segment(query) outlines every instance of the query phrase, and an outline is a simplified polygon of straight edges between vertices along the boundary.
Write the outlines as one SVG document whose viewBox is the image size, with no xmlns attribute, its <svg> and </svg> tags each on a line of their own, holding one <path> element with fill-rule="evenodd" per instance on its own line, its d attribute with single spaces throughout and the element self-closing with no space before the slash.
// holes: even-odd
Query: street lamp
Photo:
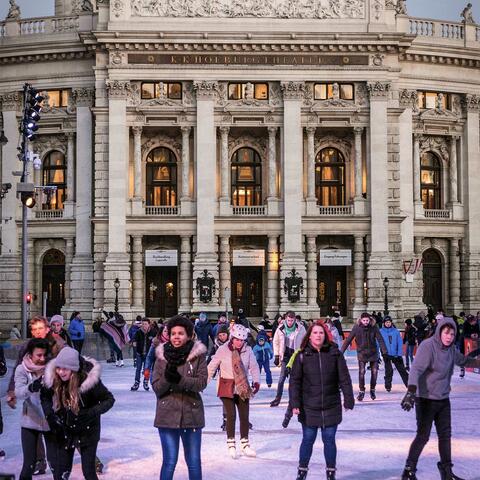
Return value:
<svg viewBox="0 0 480 480">
<path fill-rule="evenodd" d="M 384 315 L 388 315 L 389 311 L 388 306 L 388 293 L 389 281 L 387 277 L 385 277 L 383 281 L 384 291 Z"/>
<path fill-rule="evenodd" d="M 114 311 L 117 315 L 118 313 L 118 293 L 120 286 L 120 282 L 118 278 L 116 278 L 114 282 L 115 294 Z"/>
</svg>

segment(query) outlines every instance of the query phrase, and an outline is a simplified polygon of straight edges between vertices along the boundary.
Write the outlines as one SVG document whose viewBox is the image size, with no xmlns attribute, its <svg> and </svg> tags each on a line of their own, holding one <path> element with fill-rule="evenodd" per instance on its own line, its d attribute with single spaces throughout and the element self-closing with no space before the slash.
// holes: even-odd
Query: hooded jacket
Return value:
<svg viewBox="0 0 480 480">
<path fill-rule="evenodd" d="M 154 426 L 158 428 L 203 428 L 205 425 L 204 408 L 200 392 L 206 388 L 207 382 L 206 347 L 201 341 L 197 340 L 189 354 L 185 363 L 176 369 L 181 376 L 179 384 L 172 384 L 165 379 L 165 372 L 167 361 L 164 354 L 164 344 L 159 344 L 155 351 L 156 359 L 152 377 L 152 385 L 157 397 L 156 414 L 154 422 Z"/>
<path fill-rule="evenodd" d="M 387 354 L 387 350 L 382 336 L 372 317 L 369 323 L 366 327 L 362 325 L 360 318 L 359 318 L 350 333 L 347 339 L 342 343 L 341 352 L 344 353 L 354 338 L 356 340 L 358 360 L 364 362 L 373 362 L 378 360 L 377 341 L 379 343 L 382 354 Z"/>
<path fill-rule="evenodd" d="M 269 362 L 273 357 L 273 351 L 271 346 L 265 333 L 261 334 L 259 333 L 256 340 L 256 344 L 253 348 L 253 352 L 259 364 L 269 363 Z M 260 338 L 264 340 L 264 344 L 260 346 L 259 342 Z"/>
<path fill-rule="evenodd" d="M 288 361 L 291 355 L 285 356 L 287 344 L 286 340 L 285 325 L 283 325 L 276 329 L 275 334 L 273 338 L 273 347 L 274 355 L 279 357 L 280 361 Z M 293 342 L 292 355 L 295 350 L 299 349 L 304 337 L 305 337 L 306 333 L 305 327 L 300 322 L 296 321 L 294 325 L 295 325 L 295 331 L 291 335 L 294 337 Z"/>
<path fill-rule="evenodd" d="M 380 330 L 380 332 L 384 340 L 386 347 L 388 355 L 394 357 L 401 357 L 403 354 L 403 340 L 399 331 L 393 325 L 389 328 L 385 327 L 385 322 L 384 325 Z"/>
<path fill-rule="evenodd" d="M 446 347 L 441 340 L 441 330 L 444 325 L 450 325 L 456 331 L 456 325 L 452 318 L 446 317 L 439 321 L 435 332 L 433 336 L 423 341 L 418 347 L 417 352 L 410 370 L 408 385 L 416 387 L 416 392 L 418 397 L 434 400 L 448 399 L 451 388 L 451 379 L 454 369 L 454 365 L 465 367 L 471 367 L 480 368 L 480 359 L 466 357 L 457 350 L 453 341 L 450 346 Z"/>
</svg>

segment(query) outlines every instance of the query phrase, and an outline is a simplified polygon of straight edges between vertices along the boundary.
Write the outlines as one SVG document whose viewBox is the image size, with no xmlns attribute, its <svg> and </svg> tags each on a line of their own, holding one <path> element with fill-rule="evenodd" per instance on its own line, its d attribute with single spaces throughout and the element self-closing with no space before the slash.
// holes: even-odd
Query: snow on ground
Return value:
<svg viewBox="0 0 480 480">
<path fill-rule="evenodd" d="M 203 478 L 210 480 L 231 480 L 295 478 L 298 458 L 298 448 L 301 441 L 301 428 L 295 418 L 286 430 L 281 425 L 287 402 L 286 393 L 280 407 L 272 408 L 268 405 L 275 395 L 275 383 L 270 390 L 264 385 L 253 401 L 250 415 L 254 428 L 250 435 L 251 445 L 257 452 L 257 459 L 242 457 L 236 460 L 229 458 L 226 451 L 226 434 L 220 430 L 222 411 L 220 402 L 215 393 L 215 381 L 207 386 L 203 396 L 206 413 L 206 426 L 203 433 L 202 444 Z M 354 411 L 346 413 L 337 433 L 338 459 L 338 480 L 398 480 L 415 430 L 415 414 L 403 412 L 399 404 L 405 389 L 396 372 L 391 394 L 386 392 L 381 381 L 377 388 L 377 400 L 371 401 L 367 395 L 366 401 L 356 404 Z M 103 363 L 103 380 L 117 398 L 113 409 L 102 417 L 102 437 L 99 447 L 99 456 L 106 466 L 102 480 L 149 480 L 158 478 L 162 459 L 159 437 L 153 423 L 155 408 L 155 396 L 152 391 L 129 392 L 135 376 L 131 359 L 123 369 Z M 457 474 L 470 480 L 480 480 L 480 421 L 478 413 L 480 398 L 480 375 L 467 373 L 465 380 L 460 380 L 456 370 L 452 389 L 453 457 Z M 0 465 L 0 472 L 19 474 L 22 462 L 19 419 L 22 407 L 12 410 L 5 404 L 5 392 L 9 374 L 0 383 L 5 428 L 0 440 L 0 446 L 6 451 L 7 457 Z M 432 432 L 432 438 L 421 457 L 418 473 L 419 480 L 439 479 L 436 465 L 438 458 L 436 436 Z M 326 478 L 321 439 L 316 442 L 308 476 L 309 480 Z M 356 393 L 358 386 L 358 370 L 355 356 L 349 353 L 348 361 Z M 181 480 L 189 478 L 181 450 L 175 478 Z M 71 480 L 82 479 L 78 454 Z M 275 382 L 279 372 L 279 368 L 273 368 Z M 383 380 L 383 367 L 379 373 L 379 379 Z M 37 478 L 41 480 L 52 476 L 45 475 Z"/>
</svg>

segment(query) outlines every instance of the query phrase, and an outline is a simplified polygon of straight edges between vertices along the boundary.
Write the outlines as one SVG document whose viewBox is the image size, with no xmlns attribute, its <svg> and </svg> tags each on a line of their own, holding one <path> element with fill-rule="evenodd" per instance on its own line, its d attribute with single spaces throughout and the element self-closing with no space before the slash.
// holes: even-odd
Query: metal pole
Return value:
<svg viewBox="0 0 480 480">
<path fill-rule="evenodd" d="M 389 311 L 388 310 L 388 284 L 386 283 L 384 283 L 385 296 L 384 301 L 384 315 L 388 315 Z"/>
<path fill-rule="evenodd" d="M 47 308 L 48 292 L 44 291 L 42 295 L 42 314 L 45 318 L 46 316 Z"/>
<path fill-rule="evenodd" d="M 22 242 L 21 246 L 22 250 L 22 273 L 21 277 L 22 283 L 22 311 L 21 309 L 22 316 L 22 320 L 21 324 L 22 330 L 22 338 L 27 339 L 28 317 L 27 301 L 28 277 L 28 230 L 27 207 L 22 204 Z"/>
</svg>

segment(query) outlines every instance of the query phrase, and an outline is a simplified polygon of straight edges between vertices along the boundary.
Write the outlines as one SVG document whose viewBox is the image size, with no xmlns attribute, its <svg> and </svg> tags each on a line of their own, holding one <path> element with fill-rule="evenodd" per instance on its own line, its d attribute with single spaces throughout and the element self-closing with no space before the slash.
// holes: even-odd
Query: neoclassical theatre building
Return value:
<svg viewBox="0 0 480 480">
<path fill-rule="evenodd" d="M 21 208 L 14 191 L 21 165 L 17 156 L 24 81 L 47 93 L 38 134 L 31 144 L 31 178 L 37 186 L 57 186 L 55 193 L 38 192 L 36 206 L 29 211 L 28 276 L 32 313 L 41 312 L 45 296 L 48 314 L 80 310 L 85 318 L 96 317 L 102 308 L 113 309 L 116 292 L 120 311 L 129 319 L 138 314 L 165 318 L 179 311 L 221 311 L 227 302 L 254 318 L 291 308 L 309 319 L 337 310 L 351 319 L 364 310 L 383 310 L 386 292 L 389 310 L 398 319 L 426 309 L 426 304 L 452 312 L 480 310 L 480 30 L 467 7 L 457 23 L 409 17 L 405 0 L 95 0 L 55 0 L 55 16 L 25 19 L 13 1 L 8 17 L 0 23 L 0 67 L 1 129 L 8 140 L 1 148 L 1 183 L 12 183 L 1 204 L 0 326 L 19 322 L 21 294 Z"/>
</svg>

